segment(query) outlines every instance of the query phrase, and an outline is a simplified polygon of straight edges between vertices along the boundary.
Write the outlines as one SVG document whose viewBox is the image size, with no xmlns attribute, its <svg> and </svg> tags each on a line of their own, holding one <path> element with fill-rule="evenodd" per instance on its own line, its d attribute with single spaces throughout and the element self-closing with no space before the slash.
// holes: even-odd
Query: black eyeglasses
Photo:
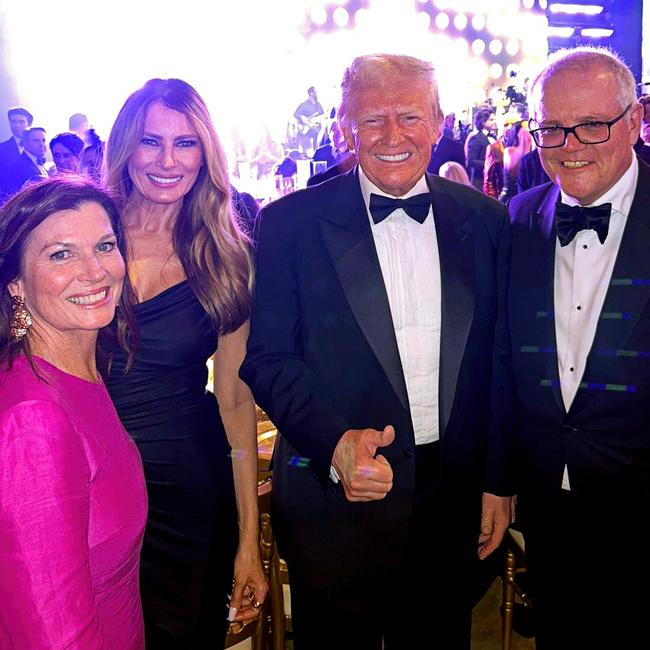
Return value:
<svg viewBox="0 0 650 650">
<path fill-rule="evenodd" d="M 541 148 L 556 148 L 564 146 L 569 133 L 573 133 L 577 140 L 583 144 L 598 144 L 603 143 L 609 140 L 611 133 L 611 127 L 625 116 L 633 104 L 630 104 L 624 111 L 612 120 L 608 122 L 600 121 L 594 121 L 583 123 L 570 127 L 555 126 L 532 129 L 529 131 L 535 142 Z"/>
</svg>

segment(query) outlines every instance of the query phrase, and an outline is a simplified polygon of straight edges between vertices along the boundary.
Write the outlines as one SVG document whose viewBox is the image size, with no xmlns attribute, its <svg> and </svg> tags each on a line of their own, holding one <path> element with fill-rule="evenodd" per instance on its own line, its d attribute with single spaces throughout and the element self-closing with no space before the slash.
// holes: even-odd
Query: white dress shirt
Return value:
<svg viewBox="0 0 650 650">
<path fill-rule="evenodd" d="M 359 176 L 362 192 L 387 294 L 407 391 L 416 445 L 433 442 L 439 439 L 438 395 L 441 319 L 441 290 L 440 267 L 436 233 L 431 206 L 425 221 L 421 224 L 407 215 L 401 208 L 376 225 L 370 216 L 369 207 L 371 193 L 388 196 L 371 182 L 359 166 Z M 430 192 L 424 175 L 410 191 L 399 199 Z"/>
<path fill-rule="evenodd" d="M 38 162 L 38 158 L 27 151 L 25 151 L 26 154 L 32 161 L 37 168 L 40 176 L 46 178 L 48 177 L 48 173 L 44 165 L 40 165 Z"/>
<path fill-rule="evenodd" d="M 554 303 L 557 352 L 560 387 L 565 409 L 569 410 L 581 383 L 608 288 L 629 212 L 636 189 L 638 174 L 638 162 L 634 155 L 630 167 L 612 188 L 587 207 L 608 203 L 612 204 L 608 235 L 604 243 L 600 243 L 597 233 L 593 229 L 579 231 L 571 242 L 563 248 L 556 239 L 554 273 Z M 561 192 L 562 203 L 573 206 L 580 205 L 578 201 Z M 562 488 L 570 489 L 568 473 L 565 466 Z"/>
</svg>

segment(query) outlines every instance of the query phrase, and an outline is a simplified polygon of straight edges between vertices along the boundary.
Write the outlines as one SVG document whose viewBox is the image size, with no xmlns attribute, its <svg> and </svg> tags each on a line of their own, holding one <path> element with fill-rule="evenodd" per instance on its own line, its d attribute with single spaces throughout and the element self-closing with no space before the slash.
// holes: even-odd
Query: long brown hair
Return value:
<svg viewBox="0 0 650 650">
<path fill-rule="evenodd" d="M 205 103 L 193 87 L 179 79 L 152 79 L 128 98 L 117 116 L 106 145 L 103 176 L 105 184 L 119 196 L 125 206 L 134 186 L 128 172 L 128 164 L 143 135 L 146 113 L 151 105 L 157 102 L 186 116 L 197 133 L 203 149 L 203 164 L 192 189 L 184 196 L 180 212 L 175 222 L 172 235 L 174 250 L 182 265 L 190 286 L 220 332 L 225 333 L 235 330 L 248 318 L 250 310 L 250 293 L 253 276 L 249 242 L 232 207 L 225 155 Z"/>
<path fill-rule="evenodd" d="M 31 362 L 31 353 L 28 334 L 17 341 L 10 340 L 10 324 L 12 312 L 12 301 L 8 286 L 29 270 L 22 267 L 25 248 L 32 232 L 51 215 L 66 210 L 76 210 L 86 203 L 98 203 L 107 213 L 116 237 L 118 247 L 123 257 L 126 255 L 124 234 L 116 203 L 109 193 L 87 180 L 71 175 L 50 178 L 28 186 L 16 195 L 0 209 L 0 367 L 10 368 L 16 357 L 23 353 Z M 117 312 L 117 336 L 119 344 L 127 351 L 129 365 L 132 361 L 137 343 L 137 336 L 131 306 L 132 289 L 126 277 Z"/>
</svg>

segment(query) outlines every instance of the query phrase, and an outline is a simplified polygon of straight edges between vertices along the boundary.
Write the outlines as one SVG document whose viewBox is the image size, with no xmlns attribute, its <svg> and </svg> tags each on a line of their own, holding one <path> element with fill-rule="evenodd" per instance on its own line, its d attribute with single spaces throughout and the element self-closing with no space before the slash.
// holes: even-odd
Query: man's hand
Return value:
<svg viewBox="0 0 650 650">
<path fill-rule="evenodd" d="M 351 429 L 345 432 L 339 441 L 333 454 L 332 463 L 337 472 L 343 486 L 346 497 L 350 501 L 369 501 L 383 499 L 392 488 L 393 482 L 393 471 L 385 457 L 381 455 L 374 456 L 378 448 L 390 445 L 395 440 L 395 431 L 392 425 L 387 425 L 382 432 L 374 429 Z"/>
<path fill-rule="evenodd" d="M 482 502 L 481 529 L 478 542 L 478 554 L 480 559 L 483 560 L 493 552 L 499 545 L 509 525 L 514 521 L 515 511 L 515 497 L 501 497 L 488 493 L 483 493 Z"/>
</svg>

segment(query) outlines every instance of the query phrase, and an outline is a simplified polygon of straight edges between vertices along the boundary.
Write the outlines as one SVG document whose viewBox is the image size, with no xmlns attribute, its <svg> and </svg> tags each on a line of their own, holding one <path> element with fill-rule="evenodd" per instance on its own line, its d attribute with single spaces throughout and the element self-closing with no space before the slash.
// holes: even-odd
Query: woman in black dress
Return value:
<svg viewBox="0 0 650 650">
<path fill-rule="evenodd" d="M 142 453 L 149 498 L 149 516 L 142 553 L 141 588 L 148 650 L 220 647 L 229 619 L 244 620 L 254 617 L 268 590 L 258 554 L 257 463 L 254 402 L 246 385 L 237 377 L 247 341 L 250 299 L 251 261 L 247 242 L 232 208 L 224 154 L 203 100 L 189 84 L 177 79 L 152 79 L 128 98 L 117 117 L 106 145 L 105 182 L 122 201 L 122 217 L 130 255 L 128 272 L 134 289 L 139 333 L 138 353 L 130 368 L 120 348 L 109 349 L 106 383 L 123 423 Z M 207 377 L 206 361 L 212 356 L 214 364 L 214 395 L 206 390 Z M 226 601 L 232 587 L 230 610 Z"/>
</svg>

